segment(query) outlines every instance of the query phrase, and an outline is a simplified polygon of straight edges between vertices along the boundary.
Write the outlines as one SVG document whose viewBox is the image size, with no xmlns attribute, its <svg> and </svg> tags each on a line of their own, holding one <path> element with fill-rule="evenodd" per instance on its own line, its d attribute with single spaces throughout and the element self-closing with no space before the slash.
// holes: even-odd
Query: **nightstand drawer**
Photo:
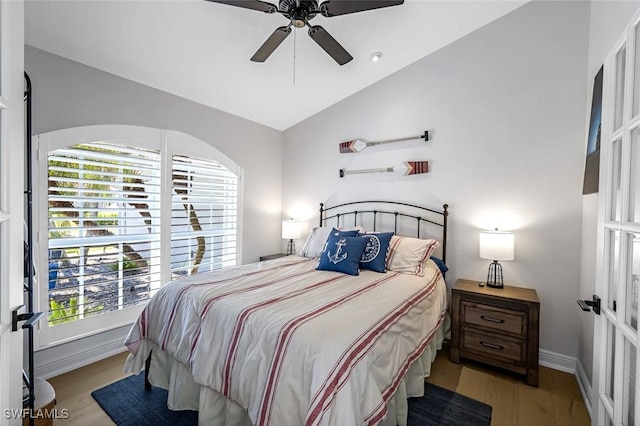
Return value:
<svg viewBox="0 0 640 426">
<path fill-rule="evenodd" d="M 474 302 L 462 301 L 461 306 L 461 319 L 462 325 L 469 324 L 483 327 L 513 334 L 519 336 L 525 337 L 527 329 L 527 313 L 523 312 L 475 303 Z"/>
<path fill-rule="evenodd" d="M 475 351 L 494 358 L 510 361 L 517 365 L 525 365 L 526 359 L 526 341 L 522 340 L 508 338 L 507 336 L 497 336 L 463 327 L 461 329 L 461 350 L 466 351 Z"/>
</svg>

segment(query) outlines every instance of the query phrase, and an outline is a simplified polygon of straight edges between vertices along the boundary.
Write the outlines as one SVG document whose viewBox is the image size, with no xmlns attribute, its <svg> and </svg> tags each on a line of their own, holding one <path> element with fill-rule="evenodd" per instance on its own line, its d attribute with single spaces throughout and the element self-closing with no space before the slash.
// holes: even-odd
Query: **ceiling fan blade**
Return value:
<svg viewBox="0 0 640 426">
<path fill-rule="evenodd" d="M 321 26 L 311 26 L 308 33 L 311 38 L 322 48 L 340 65 L 344 65 L 354 58 Z"/>
<path fill-rule="evenodd" d="M 330 17 L 354 13 L 381 8 L 400 5 L 404 4 L 404 0 L 328 0 L 320 5 L 321 14 L 326 17 Z"/>
<path fill-rule="evenodd" d="M 290 26 L 283 26 L 276 29 L 256 52 L 251 59 L 251 61 L 258 62 L 263 62 L 267 59 L 292 31 Z"/>
<path fill-rule="evenodd" d="M 277 12 L 277 7 L 270 3 L 258 0 L 208 0 L 206 1 L 234 6 L 255 10 L 260 11 L 271 14 Z"/>
</svg>

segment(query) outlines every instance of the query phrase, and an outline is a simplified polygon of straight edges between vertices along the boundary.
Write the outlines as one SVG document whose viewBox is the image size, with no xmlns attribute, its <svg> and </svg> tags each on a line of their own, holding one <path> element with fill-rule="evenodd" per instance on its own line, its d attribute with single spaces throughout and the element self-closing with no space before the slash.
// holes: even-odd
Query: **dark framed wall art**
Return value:
<svg viewBox="0 0 640 426">
<path fill-rule="evenodd" d="M 583 186 L 583 195 L 594 193 L 598 193 L 599 168 L 600 160 L 601 118 L 602 120 L 602 98 L 603 76 L 603 67 L 601 67 L 595 77 L 593 91 L 587 144 L 586 159 Z"/>
</svg>

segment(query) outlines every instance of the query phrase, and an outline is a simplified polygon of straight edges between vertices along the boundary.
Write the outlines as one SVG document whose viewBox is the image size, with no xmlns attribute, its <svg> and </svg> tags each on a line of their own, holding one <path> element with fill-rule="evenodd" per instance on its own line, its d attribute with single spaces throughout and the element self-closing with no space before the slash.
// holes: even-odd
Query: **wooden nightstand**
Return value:
<svg viewBox="0 0 640 426">
<path fill-rule="evenodd" d="M 287 256 L 286 254 L 279 253 L 277 254 L 266 255 L 264 256 L 260 256 L 260 261 L 272 260 L 275 259 Z"/>
<path fill-rule="evenodd" d="M 458 364 L 461 358 L 468 358 L 512 371 L 526 376 L 526 383 L 532 386 L 538 387 L 539 318 L 540 303 L 535 290 L 525 288 L 506 286 L 501 289 L 479 287 L 479 281 L 461 280 L 457 281 L 452 290 L 452 340 L 450 352 L 451 361 Z"/>
</svg>

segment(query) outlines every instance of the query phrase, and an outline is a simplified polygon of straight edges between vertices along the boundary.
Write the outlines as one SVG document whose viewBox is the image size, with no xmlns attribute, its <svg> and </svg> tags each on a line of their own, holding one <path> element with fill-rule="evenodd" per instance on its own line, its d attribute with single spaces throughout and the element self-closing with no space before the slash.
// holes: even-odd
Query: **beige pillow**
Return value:
<svg viewBox="0 0 640 426">
<path fill-rule="evenodd" d="M 437 241 L 432 239 L 423 239 L 393 236 L 391 239 L 386 261 L 386 267 L 388 270 L 412 274 L 420 276 L 424 275 L 425 264 L 429 259 L 435 248 L 441 244 Z"/>
</svg>

